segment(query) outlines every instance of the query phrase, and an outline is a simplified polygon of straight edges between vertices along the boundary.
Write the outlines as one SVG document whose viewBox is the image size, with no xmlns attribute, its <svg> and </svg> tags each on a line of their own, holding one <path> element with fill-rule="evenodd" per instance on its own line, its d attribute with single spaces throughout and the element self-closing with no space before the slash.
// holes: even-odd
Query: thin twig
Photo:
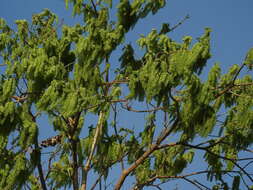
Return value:
<svg viewBox="0 0 253 190">
<path fill-rule="evenodd" d="M 61 149 L 59 149 L 57 150 L 51 154 L 49 159 L 48 162 L 48 172 L 45 178 L 45 180 L 48 178 L 51 171 L 51 163 L 53 158 L 59 153 Z"/>
<path fill-rule="evenodd" d="M 237 84 L 236 86 L 235 82 L 238 76 L 245 65 L 246 64 L 242 64 L 241 66 L 236 73 L 233 79 L 224 90 L 223 90 L 214 97 L 217 98 L 219 97 L 228 91 L 229 91 L 234 87 L 239 85 Z"/>
<path fill-rule="evenodd" d="M 181 25 L 188 19 L 191 17 L 188 15 L 186 15 L 182 20 L 171 28 L 169 32 L 172 32 L 173 31 Z"/>
<path fill-rule="evenodd" d="M 247 163 L 243 168 L 244 169 L 249 166 L 249 165 L 253 163 L 253 161 L 251 161 Z"/>
<path fill-rule="evenodd" d="M 96 186 L 99 182 L 99 180 L 100 182 L 103 175 L 101 173 L 95 182 L 92 186 L 90 190 L 94 190 L 96 187 Z"/>
<path fill-rule="evenodd" d="M 232 81 L 233 86 L 235 83 L 235 81 L 238 76 L 245 65 L 246 64 L 242 64 L 236 73 Z"/>
<path fill-rule="evenodd" d="M 159 190 L 162 190 L 161 186 L 160 188 L 159 185 L 151 184 L 152 185 L 148 185 L 156 188 Z"/>
<path fill-rule="evenodd" d="M 98 15 L 98 10 L 97 12 L 96 6 L 93 0 L 90 0 L 91 2 L 96 15 L 97 18 L 99 14 Z"/>
<path fill-rule="evenodd" d="M 117 129 L 117 104 L 115 104 L 115 108 L 114 109 L 113 105 L 111 105 L 114 111 L 114 122 L 113 126 L 115 134 L 117 137 L 118 142 L 121 148 L 119 149 L 123 150 L 122 147 L 122 143 L 120 139 L 119 138 L 118 132 Z M 121 169 L 123 172 L 124 168 L 124 163 L 122 158 L 121 163 Z"/>
<path fill-rule="evenodd" d="M 213 189 L 209 188 L 198 181 L 197 180 L 193 180 L 194 182 L 201 186 L 205 188 L 205 190 L 211 190 Z"/>
<path fill-rule="evenodd" d="M 249 178 L 251 182 L 253 182 L 253 178 L 238 164 L 236 162 L 234 159 L 228 158 L 224 156 L 219 155 L 215 153 L 204 147 L 200 147 L 193 145 L 192 145 L 185 143 L 181 143 L 182 145 L 189 146 L 189 147 L 197 149 L 206 151 L 206 152 L 219 158 L 221 158 L 225 160 L 227 160 L 231 162 L 237 167 Z"/>
<path fill-rule="evenodd" d="M 129 107 L 128 103 L 124 104 L 126 105 L 122 105 L 122 108 L 127 110 L 130 111 L 138 113 L 152 112 L 160 110 L 164 110 L 166 108 L 164 107 L 157 107 L 153 109 L 147 110 L 139 110 L 133 109 L 130 105 Z"/>
<path fill-rule="evenodd" d="M 196 187 L 201 190 L 205 190 L 201 188 L 196 182 L 186 178 L 181 178 L 195 186 Z"/>
</svg>

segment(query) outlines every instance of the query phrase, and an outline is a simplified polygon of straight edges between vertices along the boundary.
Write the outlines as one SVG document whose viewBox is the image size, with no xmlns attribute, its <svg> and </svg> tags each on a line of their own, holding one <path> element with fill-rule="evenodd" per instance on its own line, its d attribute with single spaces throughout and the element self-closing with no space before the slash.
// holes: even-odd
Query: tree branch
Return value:
<svg viewBox="0 0 253 190">
<path fill-rule="evenodd" d="M 51 165 L 52 159 L 54 159 L 56 155 L 60 152 L 61 149 L 59 149 L 57 150 L 51 154 L 49 159 L 48 162 L 48 170 L 47 174 L 45 178 L 45 180 L 47 180 L 51 171 Z"/>
<path fill-rule="evenodd" d="M 232 81 L 233 86 L 234 84 L 236 79 L 245 65 L 246 64 L 242 64 L 241 66 L 236 73 Z"/>
<path fill-rule="evenodd" d="M 97 18 L 99 14 L 98 15 L 98 10 L 97 12 L 96 6 L 93 0 L 90 0 L 91 2 L 96 15 Z"/>
<path fill-rule="evenodd" d="M 72 152 L 73 168 L 73 174 L 72 178 L 73 188 L 74 190 L 78 190 L 79 189 L 78 178 L 78 159 L 77 148 L 77 144 L 79 140 L 79 138 L 76 139 L 75 135 L 77 127 L 78 127 L 79 120 L 81 115 L 81 112 L 78 112 L 72 120 L 69 119 L 69 126 L 71 127 L 70 134 L 71 138 L 70 140 L 72 148 Z"/>
<path fill-rule="evenodd" d="M 160 145 L 166 137 L 167 137 L 174 131 L 178 124 L 180 115 L 179 114 L 179 105 L 177 100 L 172 96 L 171 91 L 169 94 L 173 101 L 175 102 L 176 106 L 176 119 L 170 128 L 169 127 L 165 127 L 165 128 L 160 134 L 155 143 L 150 146 L 148 150 L 133 163 L 128 169 L 124 170 L 123 171 L 121 175 L 114 188 L 114 190 L 119 190 L 123 184 L 127 176 L 133 171 L 141 164 L 156 150 L 158 150 Z"/>
<path fill-rule="evenodd" d="M 103 175 L 101 173 L 95 182 L 92 186 L 90 190 L 94 190 L 96 186 L 99 182 L 101 179 Z"/>
<path fill-rule="evenodd" d="M 192 148 L 193 148 L 206 151 L 207 152 L 210 154 L 211 154 L 222 159 L 227 160 L 231 162 L 237 167 L 249 178 L 251 182 L 253 182 L 253 178 L 250 175 L 250 174 L 245 171 L 244 168 L 242 168 L 239 164 L 238 165 L 234 159 L 228 158 L 224 156 L 219 155 L 214 153 L 208 149 L 204 147 L 200 147 L 192 145 L 185 143 L 181 143 L 182 145 L 191 147 Z"/>
<path fill-rule="evenodd" d="M 123 108 L 129 111 L 140 113 L 148 112 L 152 112 L 160 110 L 164 110 L 166 108 L 162 107 L 157 107 L 153 109 L 147 110 L 138 110 L 134 109 L 130 106 L 129 106 L 127 102 L 125 105 L 122 105 L 122 109 Z"/>
<path fill-rule="evenodd" d="M 40 149 L 38 145 L 38 135 L 36 135 L 35 146 L 35 150 L 32 151 L 35 151 L 36 157 L 37 158 L 36 163 L 38 171 L 41 184 L 41 186 L 43 190 L 47 190 L 47 188 L 43 172 L 41 161 L 41 154 Z M 37 123 L 36 122 L 36 117 L 34 117 L 34 116 L 30 110 L 29 109 L 29 113 L 32 117 L 33 122 Z"/>
<path fill-rule="evenodd" d="M 73 186 L 73 190 L 77 190 L 79 189 L 78 180 L 78 167 L 77 152 L 77 144 L 76 140 L 71 140 L 72 142 L 71 141 L 72 147 L 72 153 L 73 167 L 72 165 L 73 169 L 72 182 Z"/>
<path fill-rule="evenodd" d="M 81 190 L 86 190 L 87 186 L 87 176 L 90 169 L 91 161 L 93 157 L 93 155 L 95 151 L 96 145 L 97 145 L 99 136 L 103 126 L 103 120 L 105 113 L 101 111 L 99 115 L 98 123 L 96 129 L 93 141 L 91 148 L 91 151 L 87 160 L 85 167 L 83 169 L 82 179 L 82 183 Z"/>
<path fill-rule="evenodd" d="M 181 21 L 172 27 L 169 31 L 170 32 L 174 31 L 174 30 L 184 23 L 186 20 L 190 18 L 189 14 L 188 16 L 187 14 Z"/>
<path fill-rule="evenodd" d="M 114 116 L 113 120 L 114 124 L 113 123 L 114 132 L 116 136 L 119 137 L 117 129 L 117 105 L 116 103 L 114 108 L 112 104 L 111 107 L 112 107 L 114 112 Z M 121 170 L 124 170 L 125 167 L 124 166 L 123 157 L 121 160 Z M 117 139 L 117 140 L 121 148 L 121 150 L 123 150 L 122 147 L 122 141 L 118 138 Z"/>
<path fill-rule="evenodd" d="M 139 187 L 150 186 L 148 185 L 152 183 L 157 179 L 187 179 L 187 177 L 195 176 L 196 175 L 205 174 L 213 171 L 206 170 L 202 170 L 204 171 L 193 172 L 188 174 L 172 176 L 166 176 L 156 175 L 153 177 L 149 179 L 144 183 L 140 184 L 136 184 L 134 188 L 131 189 L 133 190 L 137 187 Z M 240 174 L 240 171 L 224 170 L 220 172 L 227 173 L 236 173 Z"/>
<path fill-rule="evenodd" d="M 225 93 L 233 88 L 233 87 L 237 86 L 239 86 L 235 84 L 235 81 L 238 76 L 245 65 L 246 64 L 242 64 L 240 68 L 238 70 L 233 78 L 233 80 L 229 83 L 227 87 L 215 96 L 215 98 L 217 98 L 224 94 Z"/>
<path fill-rule="evenodd" d="M 114 188 L 114 190 L 119 190 L 123 184 L 127 176 L 133 171 L 141 164 L 145 161 L 145 159 L 149 157 L 154 151 L 158 149 L 159 146 L 166 137 L 171 134 L 171 133 L 176 127 L 178 123 L 178 119 L 177 119 L 170 128 L 165 128 L 158 138 L 156 142 L 150 146 L 150 148 L 140 157 L 127 169 L 123 171 L 121 175 Z"/>
<path fill-rule="evenodd" d="M 43 190 L 47 190 L 47 188 L 44 176 L 42 167 L 41 162 L 41 153 L 39 149 L 38 142 L 37 140 L 35 144 L 35 150 L 33 151 L 36 151 L 37 157 L 38 158 L 37 161 L 37 167 L 38 171 L 41 184 L 41 186 Z"/>
<path fill-rule="evenodd" d="M 205 190 L 199 186 L 199 184 L 194 181 L 191 180 L 186 178 L 181 178 L 195 186 L 196 187 L 201 190 Z M 209 188 L 204 188 L 207 190 L 212 190 Z"/>
</svg>

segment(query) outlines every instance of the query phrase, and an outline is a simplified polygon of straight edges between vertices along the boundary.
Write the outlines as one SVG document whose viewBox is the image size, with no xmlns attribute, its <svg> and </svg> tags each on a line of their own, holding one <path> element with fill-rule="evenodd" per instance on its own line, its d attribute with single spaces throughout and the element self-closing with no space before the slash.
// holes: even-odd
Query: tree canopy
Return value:
<svg viewBox="0 0 253 190">
<path fill-rule="evenodd" d="M 210 47 L 211 28 L 207 28 L 194 44 L 191 36 L 185 36 L 180 43 L 170 38 L 170 32 L 175 30 L 187 17 L 173 28 L 167 23 L 161 23 L 161 28 L 150 31 L 148 35 L 141 35 L 136 43 L 143 53 L 141 57 L 136 56 L 136 47 L 126 41 L 126 34 L 135 27 L 140 19 L 144 19 L 150 14 L 155 14 L 166 5 L 166 0 L 121 0 L 116 3 L 111 0 L 86 1 L 82 0 L 65 0 L 67 7 L 71 6 L 74 15 L 82 16 L 83 22 L 73 26 L 59 25 L 58 17 L 48 9 L 38 14 L 33 15 L 31 24 L 25 20 L 16 20 L 17 30 L 11 29 L 4 20 L 0 18 L 0 54 L 4 70 L 0 78 L 0 189 L 44 189 L 72 189 L 77 190 L 96 189 L 103 180 L 107 180 L 114 186 L 109 189 L 141 189 L 152 186 L 160 189 L 159 185 L 180 179 L 199 189 L 221 189 L 226 190 L 253 189 L 253 176 L 250 169 L 252 163 L 253 121 L 253 80 L 250 74 L 242 74 L 243 70 L 252 72 L 253 62 L 253 48 L 246 53 L 244 62 L 233 66 L 223 75 L 219 64 L 214 64 L 204 80 L 201 74 L 211 56 Z M 146 122 L 136 130 L 129 126 L 121 126 L 117 119 L 127 113 L 146 113 Z M 184 173 L 195 159 L 207 164 L 205 168 L 198 168 L 190 173 Z M 39 141 L 40 131 L 52 128 L 58 135 Z M 118 47 L 123 47 L 118 62 L 111 62 L 111 57 Z M 49 117 L 50 123 L 46 126 L 39 126 L 38 118 Z M 90 114 L 98 116 L 92 125 L 85 124 Z M 206 175 L 206 181 L 197 181 L 192 178 L 197 175 Z M 110 180 L 109 176 L 116 171 L 119 175 L 115 182 Z M 128 178 L 134 178 L 134 184 L 129 188 Z M 47 158 L 41 156 L 50 150 Z M 116 15 L 109 17 L 113 9 Z"/>
</svg>

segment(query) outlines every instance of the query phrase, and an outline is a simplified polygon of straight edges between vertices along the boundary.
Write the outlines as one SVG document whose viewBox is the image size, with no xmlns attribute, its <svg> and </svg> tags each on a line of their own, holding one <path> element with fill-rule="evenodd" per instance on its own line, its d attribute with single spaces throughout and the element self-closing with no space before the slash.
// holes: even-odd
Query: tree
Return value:
<svg viewBox="0 0 253 190">
<path fill-rule="evenodd" d="M 193 45 L 191 36 L 184 37 L 182 43 L 175 41 L 168 36 L 169 32 L 175 30 L 184 20 L 174 27 L 164 23 L 159 30 L 153 30 L 146 36 L 142 36 L 137 43 L 144 53 L 141 58 L 136 58 L 134 46 L 124 43 L 126 33 L 149 14 L 155 14 L 167 4 L 165 0 L 154 1 L 150 0 L 121 0 L 115 8 L 110 0 L 90 1 L 66 0 L 66 6 L 73 3 L 73 15 L 82 15 L 84 23 L 72 27 L 63 25 L 61 31 L 57 30 L 59 24 L 56 15 L 47 10 L 33 16 L 31 25 L 25 20 L 17 20 L 17 31 L 12 30 L 2 18 L 0 22 L 0 50 L 5 70 L 0 79 L 0 189 L 52 189 L 69 188 L 86 190 L 95 189 L 102 179 L 106 180 L 113 170 L 121 171 L 117 181 L 113 183 L 115 190 L 121 189 L 130 175 L 134 176 L 135 184 L 128 189 L 142 189 L 149 186 L 160 188 L 158 184 L 169 183 L 173 179 L 182 179 L 199 189 L 252 189 L 253 177 L 249 171 L 252 163 L 253 115 L 252 107 L 253 85 L 252 77 L 248 75 L 238 78 L 244 68 L 252 72 L 253 58 L 253 49 L 249 50 L 242 65 L 233 65 L 226 74 L 222 74 L 219 65 L 215 64 L 210 71 L 206 80 L 201 79 L 200 75 L 210 56 L 210 29 L 206 29 L 203 35 Z M 147 113 L 146 123 L 134 130 L 127 126 L 121 127 L 117 121 L 121 114 L 128 112 Z M 49 116 L 51 124 L 46 127 L 51 127 L 59 134 L 39 142 L 39 133 L 46 128 L 38 124 L 38 117 Z M 199 151 L 204 152 L 203 160 L 207 163 L 207 168 L 198 169 L 192 173 L 183 173 L 199 155 Z M 110 58 L 115 50 L 123 44 L 124 48 L 117 64 L 110 62 Z M 84 121 L 91 114 L 99 116 L 96 124 L 88 126 Z M 206 175 L 210 184 L 192 179 L 196 175 Z M 114 21 L 108 16 L 112 8 L 117 11 L 117 17 Z M 42 156 L 48 149 L 52 150 L 46 160 L 45 164 Z M 88 177 L 88 173 L 98 177 L 95 181 Z M 252 157 L 241 157 L 241 152 L 247 153 Z M 119 108 L 127 111 L 120 112 Z M 87 131 L 84 135 L 81 130 Z"/>
</svg>

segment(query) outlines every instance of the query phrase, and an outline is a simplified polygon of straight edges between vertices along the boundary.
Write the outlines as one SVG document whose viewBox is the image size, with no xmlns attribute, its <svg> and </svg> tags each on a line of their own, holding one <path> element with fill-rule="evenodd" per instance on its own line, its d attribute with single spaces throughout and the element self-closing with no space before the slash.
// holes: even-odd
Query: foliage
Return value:
<svg viewBox="0 0 253 190">
<path fill-rule="evenodd" d="M 74 190 L 92 188 L 90 180 L 87 176 L 90 171 L 98 177 L 98 181 L 108 180 L 112 170 L 122 170 L 113 189 L 120 189 L 129 175 L 135 176 L 134 190 L 160 183 L 170 183 L 170 179 L 183 179 L 199 188 L 201 182 L 196 183 L 190 176 L 204 173 L 213 189 L 231 189 L 236 190 L 253 183 L 253 176 L 247 171 L 249 163 L 243 168 L 240 161 L 247 160 L 239 157 L 242 151 L 250 152 L 253 140 L 253 83 L 251 75 L 238 76 L 244 68 L 252 71 L 253 49 L 249 50 L 242 65 L 234 65 L 223 75 L 218 64 L 214 64 L 205 80 L 200 76 L 211 55 L 210 48 L 211 29 L 207 28 L 194 44 L 191 36 L 184 37 L 181 42 L 177 42 L 169 37 L 169 32 L 175 29 L 164 23 L 160 32 L 154 29 L 146 36 L 142 35 L 136 44 L 144 51 L 142 58 L 136 58 L 135 49 L 131 44 L 127 44 L 126 34 L 135 27 L 139 20 L 150 14 L 155 14 L 166 5 L 166 0 L 120 0 L 116 6 L 112 0 L 87 1 L 79 0 L 65 0 L 66 6 L 73 5 L 73 15 L 81 15 L 84 23 L 73 26 L 62 25 L 62 31 L 57 31 L 58 23 L 57 15 L 46 9 L 41 13 L 33 15 L 31 24 L 24 20 L 16 20 L 17 31 L 11 29 L 4 20 L 0 18 L 0 55 L 5 69 L 0 78 L 0 189 L 21 189 L 28 186 L 32 189 L 56 189 L 73 187 Z M 117 121 L 121 112 L 127 116 L 128 112 L 147 113 L 146 124 L 135 131 L 130 126 L 119 126 Z M 197 159 L 199 161 L 200 150 L 204 152 L 203 160 L 207 165 L 208 169 L 184 175 L 185 169 Z M 50 127 L 60 135 L 39 143 L 39 132 Z M 111 63 L 110 59 L 117 48 L 124 46 L 118 63 Z M 47 126 L 40 126 L 37 118 L 49 116 L 51 123 Z M 47 158 L 47 165 L 42 165 L 42 155 L 50 146 L 52 151 Z M 91 114 L 98 116 L 98 121 L 89 126 L 85 122 Z M 109 14 L 115 8 L 117 19 L 111 19 Z M 228 180 L 227 175 L 232 175 L 234 180 Z M 129 105 L 136 105 L 140 110 Z M 226 111 L 221 117 L 221 111 Z M 123 111 L 119 110 L 118 103 Z"/>
</svg>

